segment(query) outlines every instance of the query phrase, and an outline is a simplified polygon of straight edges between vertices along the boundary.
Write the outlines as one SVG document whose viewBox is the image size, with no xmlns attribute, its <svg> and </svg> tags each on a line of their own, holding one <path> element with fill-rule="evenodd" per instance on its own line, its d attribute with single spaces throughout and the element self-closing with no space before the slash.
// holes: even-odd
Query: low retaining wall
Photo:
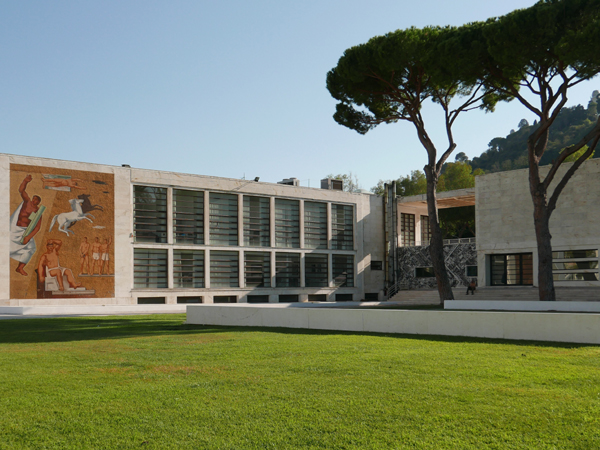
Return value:
<svg viewBox="0 0 600 450">
<path fill-rule="evenodd" d="M 230 305 L 187 305 L 187 323 L 205 325 L 276 327 L 403 334 L 456 336 L 518 340 L 527 340 L 600 344 L 600 314 L 517 312 L 457 311 L 431 311 L 328 308 L 291 305 L 250 305 L 232 304 Z"/>
<path fill-rule="evenodd" d="M 595 312 L 600 313 L 600 302 L 560 301 L 551 301 L 543 302 L 538 300 L 534 301 L 491 300 L 455 300 L 453 301 L 446 301 L 444 304 L 444 310 L 472 310 L 495 311 L 537 311 L 550 312 L 554 311 L 561 312 Z"/>
</svg>

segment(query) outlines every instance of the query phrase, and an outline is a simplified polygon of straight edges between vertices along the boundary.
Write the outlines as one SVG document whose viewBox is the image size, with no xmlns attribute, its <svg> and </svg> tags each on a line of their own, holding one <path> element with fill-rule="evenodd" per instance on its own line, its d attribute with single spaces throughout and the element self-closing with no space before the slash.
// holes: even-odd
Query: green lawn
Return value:
<svg viewBox="0 0 600 450">
<path fill-rule="evenodd" d="M 374 448 L 446 449 L 600 448 L 600 347 L 450 338 L 421 337 L 273 329 L 184 326 L 184 315 L 86 318 L 0 320 L 0 449 L 203 449 Z"/>
</svg>

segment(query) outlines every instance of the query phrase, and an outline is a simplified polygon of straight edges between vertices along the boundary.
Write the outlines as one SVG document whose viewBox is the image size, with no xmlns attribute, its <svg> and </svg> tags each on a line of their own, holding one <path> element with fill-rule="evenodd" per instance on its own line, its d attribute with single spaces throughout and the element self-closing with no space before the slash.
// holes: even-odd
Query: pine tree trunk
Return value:
<svg viewBox="0 0 600 450">
<path fill-rule="evenodd" d="M 538 259 L 538 274 L 539 296 L 540 301 L 555 301 L 556 297 L 553 278 L 552 267 L 552 255 L 551 236 L 549 228 L 549 222 L 550 216 L 546 202 L 546 194 L 540 185 L 534 190 L 532 189 L 533 195 L 532 195 L 534 206 L 534 224 L 536 235 Z"/>
<path fill-rule="evenodd" d="M 429 249 L 440 298 L 440 303 L 443 307 L 445 300 L 454 300 L 453 294 L 445 264 L 442 231 L 439 224 L 439 220 L 437 210 L 436 193 L 437 177 L 430 167 L 426 165 L 425 169 L 427 181 L 427 198 L 428 212 L 431 231 L 431 237 Z"/>
</svg>

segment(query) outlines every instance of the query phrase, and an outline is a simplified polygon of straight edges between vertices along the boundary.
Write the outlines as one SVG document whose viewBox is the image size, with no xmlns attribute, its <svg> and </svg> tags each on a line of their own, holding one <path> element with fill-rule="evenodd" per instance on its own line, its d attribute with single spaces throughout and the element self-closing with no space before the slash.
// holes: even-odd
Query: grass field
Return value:
<svg viewBox="0 0 600 450">
<path fill-rule="evenodd" d="M 0 449 L 287 449 L 291 448 L 360 449 L 483 449 L 487 448 L 510 449 L 600 448 L 600 347 L 450 338 L 400 336 L 274 329 L 210 327 L 184 325 L 184 315 L 83 318 L 0 320 Z"/>
</svg>

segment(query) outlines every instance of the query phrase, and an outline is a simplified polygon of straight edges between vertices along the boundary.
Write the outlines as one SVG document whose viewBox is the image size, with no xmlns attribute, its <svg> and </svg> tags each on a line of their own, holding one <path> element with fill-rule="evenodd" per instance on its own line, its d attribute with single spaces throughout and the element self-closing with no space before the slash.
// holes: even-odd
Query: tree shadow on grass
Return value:
<svg viewBox="0 0 600 450">
<path fill-rule="evenodd" d="M 240 327 L 185 324 L 185 314 L 171 314 L 169 315 L 81 317 L 59 318 L 44 318 L 13 320 L 4 320 L 0 322 L 0 344 L 21 343 L 42 343 L 113 339 L 123 339 L 141 337 L 155 337 L 171 335 L 192 335 L 212 333 L 275 333 L 297 335 L 327 335 L 368 336 L 443 342 L 499 344 L 544 347 L 575 348 L 593 346 L 589 344 L 491 339 L 454 336 L 399 334 L 287 328 L 263 327 Z"/>
</svg>

